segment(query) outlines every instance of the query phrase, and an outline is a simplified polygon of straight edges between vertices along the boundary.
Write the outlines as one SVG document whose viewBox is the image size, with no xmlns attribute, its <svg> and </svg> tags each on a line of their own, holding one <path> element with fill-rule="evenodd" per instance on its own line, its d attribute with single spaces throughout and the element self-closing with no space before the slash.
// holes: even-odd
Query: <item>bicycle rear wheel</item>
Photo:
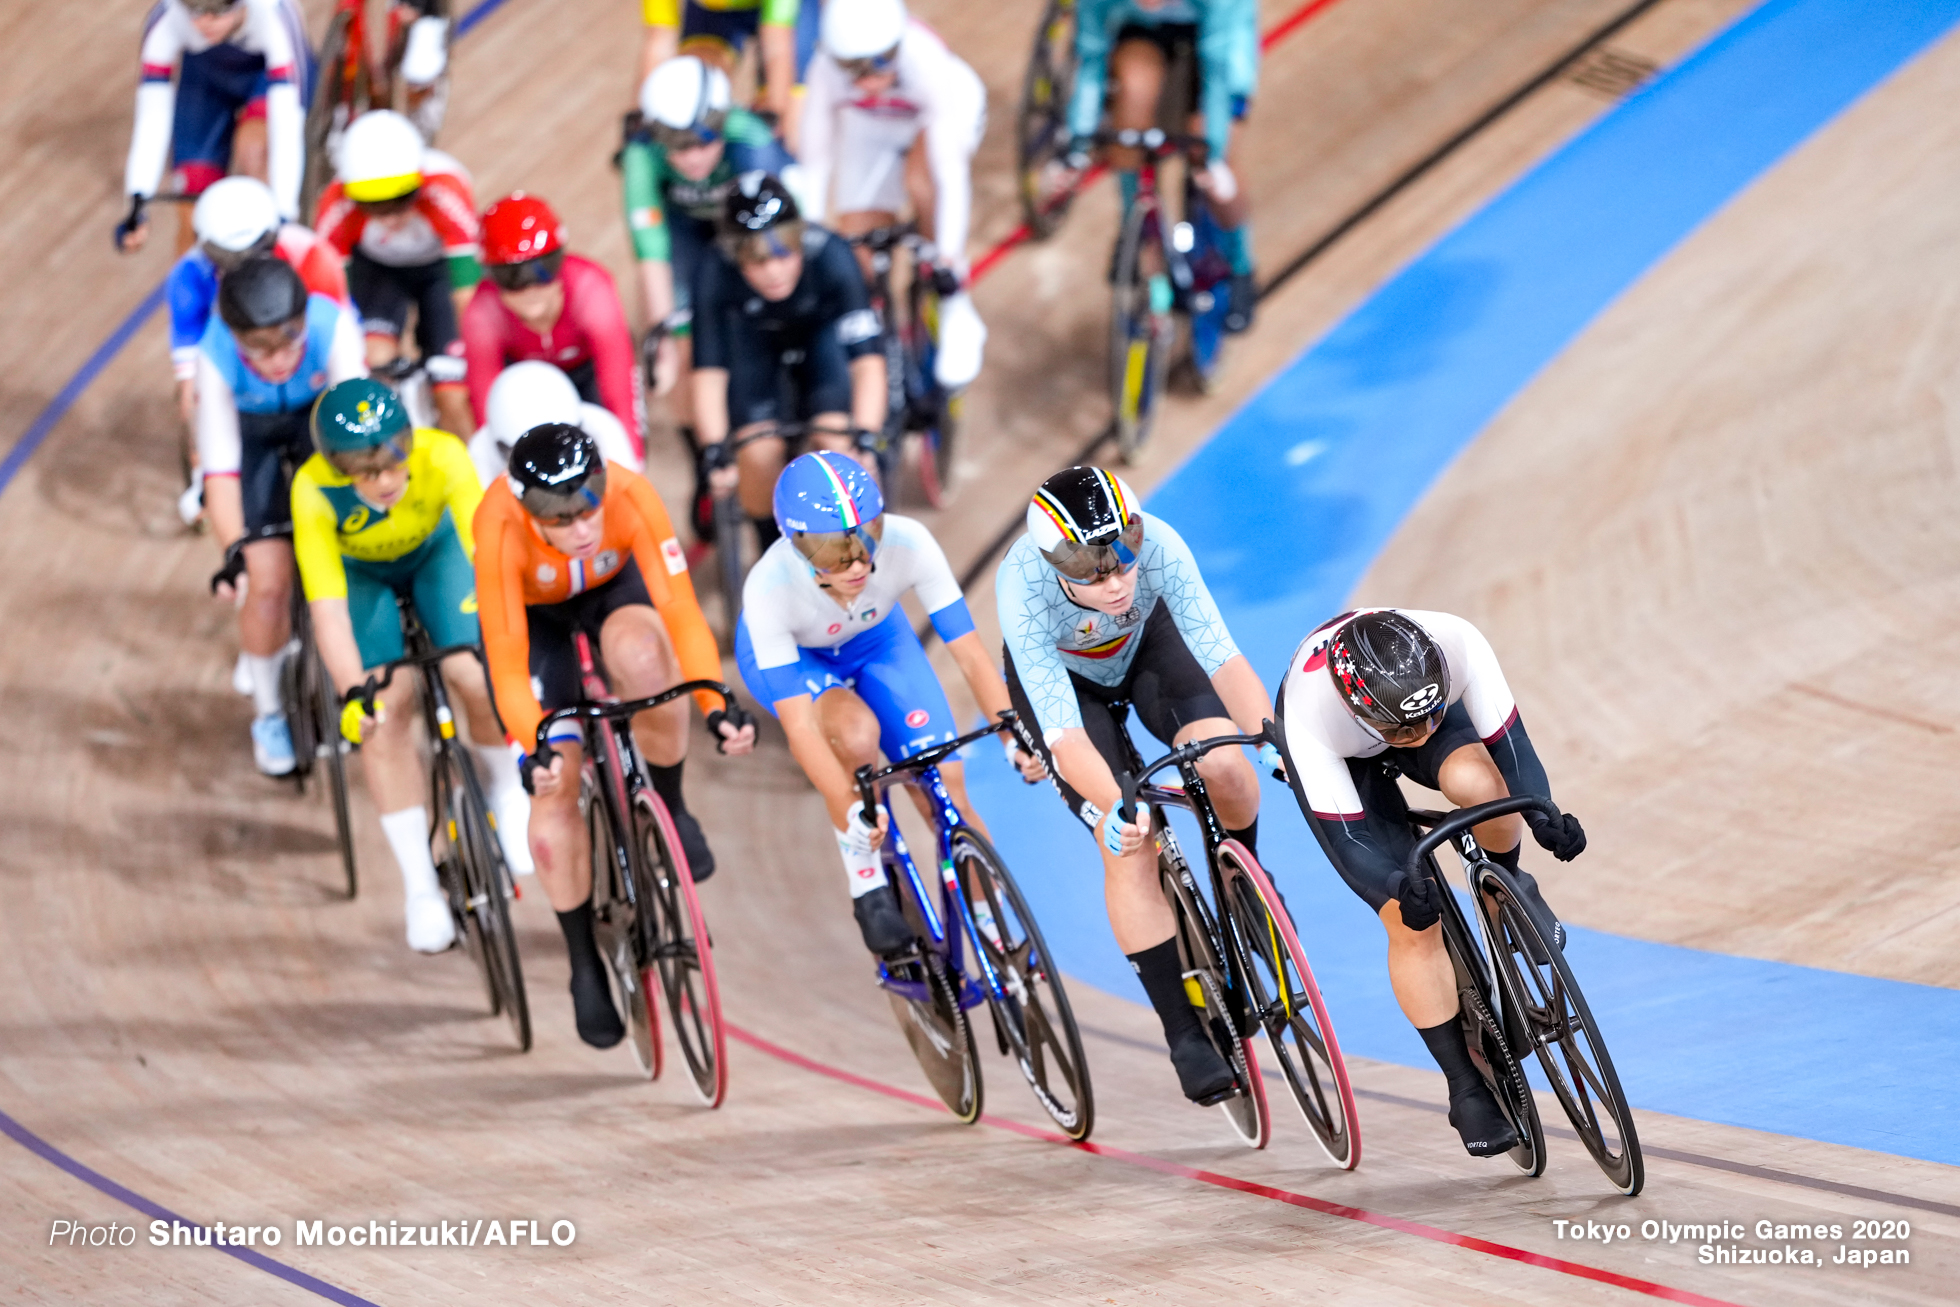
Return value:
<svg viewBox="0 0 1960 1307">
<path fill-rule="evenodd" d="M 671 1028 L 687 1064 L 695 1090 L 707 1107 L 719 1107 L 727 1090 L 727 1066 L 723 1020 L 709 933 L 670 813 L 654 794 L 644 789 L 634 796 L 636 894 L 640 897 L 640 943 L 652 969 L 641 973 L 650 980 L 656 973 L 671 1020 Z"/>
<path fill-rule="evenodd" d="M 731 492 L 715 499 L 713 503 L 715 547 L 725 612 L 724 623 L 729 647 L 733 646 L 742 603 L 742 594 L 746 576 L 745 540 L 748 525 L 737 494 Z"/>
<path fill-rule="evenodd" d="M 1607 1048 L 1568 961 L 1518 892 L 1514 881 L 1504 869 L 1486 864 L 1478 868 L 1479 908 L 1488 940 L 1492 943 L 1508 1016 L 1514 1016 L 1574 1128 L 1604 1174 L 1624 1195 L 1635 1196 L 1644 1185 L 1644 1164 L 1632 1116 Z"/>
<path fill-rule="evenodd" d="M 660 1025 L 652 975 L 640 960 L 644 951 L 638 943 L 641 910 L 626 883 L 632 871 L 624 849 L 615 835 L 613 820 L 599 788 L 603 782 L 596 768 L 586 769 L 580 801 L 586 814 L 593 880 L 594 938 L 612 979 L 614 993 L 637 1064 L 649 1080 L 657 1080 L 664 1069 Z M 597 729 L 587 739 L 607 738 Z M 607 742 L 608 754 L 616 759 L 616 749 Z"/>
<path fill-rule="evenodd" d="M 983 1096 L 977 1049 L 966 1012 L 960 1007 L 958 979 L 950 973 L 942 956 L 928 946 L 914 960 L 886 965 L 891 978 L 917 994 L 916 998 L 887 988 L 887 995 L 900 1026 L 934 1092 L 960 1123 L 971 1124 L 981 1115 Z"/>
<path fill-rule="evenodd" d="M 1237 1082 L 1236 1090 L 1218 1105 L 1241 1140 L 1253 1149 L 1264 1149 L 1270 1141 L 1270 1112 L 1262 1074 L 1254 1050 L 1236 1016 L 1236 1005 L 1227 998 L 1228 977 L 1215 943 L 1219 935 L 1202 901 L 1186 883 L 1183 866 L 1160 856 L 1159 867 L 1163 889 L 1177 919 L 1177 936 L 1187 992 L 1214 1047 L 1232 1068 Z"/>
<path fill-rule="evenodd" d="M 1228 840 L 1219 850 L 1230 930 L 1245 960 L 1249 1000 L 1299 1107 L 1327 1156 L 1344 1169 L 1354 1169 L 1362 1156 L 1357 1115 L 1347 1070 L 1327 1011 L 1286 908 L 1254 855 L 1237 840 Z"/>
<path fill-rule="evenodd" d="M 449 837 L 460 858 L 467 922 L 480 943 L 482 963 L 497 1001 L 492 1011 L 500 1009 L 509 1021 L 520 1050 L 528 1051 L 532 1044 L 532 1030 L 517 943 L 508 909 L 515 890 L 489 816 L 483 793 L 466 754 L 453 745 L 443 750 L 445 767 L 454 772 L 450 788 Z"/>
<path fill-rule="evenodd" d="M 1050 193 L 1046 188 L 1050 164 L 1060 159 L 1070 142 L 1066 119 L 1075 84 L 1075 8 L 1073 0 L 1050 0 L 1039 23 L 1024 80 L 1016 122 L 1017 172 L 1024 221 L 1035 239 L 1045 239 L 1057 229 L 1065 217 L 1072 198 L 1071 192 Z"/>
<path fill-rule="evenodd" d="M 1518 1059 L 1514 1044 L 1493 1010 L 1492 983 L 1486 959 L 1445 880 L 1442 915 L 1445 946 L 1455 971 L 1459 1000 L 1459 1018 L 1471 1059 L 1519 1136 L 1520 1143 L 1507 1154 L 1520 1171 L 1536 1178 L 1545 1168 L 1545 1136 L 1532 1091 Z M 1431 874 L 1442 880 L 1433 856 L 1428 860 Z"/>
<path fill-rule="evenodd" d="M 964 825 L 952 834 L 951 855 L 963 893 L 972 901 L 976 894 L 991 914 L 992 930 L 982 923 L 971 933 L 976 955 L 999 980 L 999 994 L 983 979 L 1004 1052 L 1014 1057 L 1043 1109 L 1070 1140 L 1086 1140 L 1094 1125 L 1093 1094 L 1083 1047 L 1059 971 L 1055 969 L 1035 919 L 1005 863 L 982 834 Z"/>
<path fill-rule="evenodd" d="M 1113 281 L 1109 344 L 1110 387 L 1119 455 L 1125 463 L 1133 462 L 1150 435 L 1164 387 L 1166 369 L 1175 332 L 1168 279 L 1153 257 L 1158 217 L 1154 203 L 1141 200 L 1132 206 L 1120 233 Z"/>
</svg>

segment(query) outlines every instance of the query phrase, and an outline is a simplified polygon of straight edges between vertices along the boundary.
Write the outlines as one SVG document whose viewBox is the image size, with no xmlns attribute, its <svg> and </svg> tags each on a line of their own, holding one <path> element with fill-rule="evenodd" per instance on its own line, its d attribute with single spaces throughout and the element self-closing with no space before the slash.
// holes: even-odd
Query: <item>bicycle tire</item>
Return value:
<svg viewBox="0 0 1960 1307">
<path fill-rule="evenodd" d="M 909 292 L 909 329 L 914 335 L 912 356 L 920 361 L 922 391 L 926 398 L 917 476 L 925 499 L 933 508 L 945 507 L 956 474 L 955 459 L 964 403 L 963 392 L 947 392 L 939 386 L 932 372 L 936 362 L 939 300 L 937 293 L 926 280 L 915 277 Z"/>
<path fill-rule="evenodd" d="M 724 621 L 728 647 L 733 647 L 742 603 L 742 594 L 747 572 L 744 543 L 748 524 L 736 492 L 714 498 L 714 545 L 720 576 L 720 586 L 725 610 Z"/>
<path fill-rule="evenodd" d="M 1355 1169 L 1362 1157 L 1359 1124 L 1350 1079 L 1327 1011 L 1287 910 L 1255 856 L 1238 840 L 1228 840 L 1219 848 L 1231 938 L 1240 949 L 1253 1008 L 1300 1110 L 1329 1159 L 1345 1170 Z"/>
<path fill-rule="evenodd" d="M 301 221 L 312 223 L 319 197 L 332 179 L 331 139 L 336 129 L 336 110 L 351 103 L 352 88 L 347 71 L 347 31 L 353 12 L 343 9 L 333 15 L 319 51 L 314 92 L 304 123 L 304 146 L 305 154 L 300 201 Z"/>
<path fill-rule="evenodd" d="M 469 908 L 471 889 L 463 863 L 463 853 L 449 815 L 454 809 L 455 772 L 438 758 L 432 768 L 429 842 L 440 885 L 449 904 L 456 935 L 483 983 L 486 1006 L 492 1016 L 502 1014 L 503 993 L 497 978 L 493 973 L 479 924 Z"/>
<path fill-rule="evenodd" d="M 991 938 L 975 924 L 968 932 L 976 953 L 1005 979 L 1005 1001 L 983 984 L 996 1019 L 996 1030 L 1010 1056 L 1014 1057 L 1041 1107 L 1071 1141 L 1087 1140 L 1094 1126 L 1094 1097 L 1085 1053 L 1064 985 L 1037 923 L 1009 869 L 983 834 L 965 825 L 952 835 L 951 856 L 963 892 L 971 903 L 976 878 L 996 927 Z M 1058 1096 L 1051 1082 L 1051 1064 L 1061 1075 L 1066 1098 Z"/>
<path fill-rule="evenodd" d="M 1504 869 L 1485 863 L 1478 868 L 1479 909 L 1492 949 L 1508 1011 L 1516 1014 L 1528 1044 L 1582 1142 L 1611 1183 L 1625 1195 L 1634 1197 L 1644 1185 L 1644 1163 L 1632 1114 L 1605 1043 L 1568 961 Z M 1605 1127 L 1609 1122 L 1618 1135 L 1617 1153 Z M 1596 1105 L 1606 1108 L 1607 1120 L 1603 1121 Z M 1529 962 L 1534 955 L 1545 957 L 1545 963 Z M 1492 889 L 1498 896 L 1493 919 Z"/>
<path fill-rule="evenodd" d="M 1546 1162 L 1545 1136 L 1531 1088 L 1514 1050 L 1493 1009 L 1488 961 L 1432 855 L 1428 860 L 1430 871 L 1444 886 L 1442 910 L 1443 938 L 1455 972 L 1459 1001 L 1459 1020 L 1470 1056 L 1501 1109 L 1519 1134 L 1519 1143 L 1507 1155 L 1522 1173 L 1534 1177 L 1542 1175 Z"/>
<path fill-rule="evenodd" d="M 891 965 L 895 977 L 924 987 L 929 997 L 923 1003 L 887 989 L 887 995 L 901 1028 L 935 1094 L 960 1124 L 972 1124 L 981 1114 L 984 1096 L 976 1043 L 966 1014 L 960 1005 L 958 986 L 940 953 L 926 946 L 915 959 Z"/>
<path fill-rule="evenodd" d="M 305 652 L 315 664 L 315 703 L 320 727 L 316 747 L 317 756 L 324 761 L 328 796 L 334 815 L 337 840 L 349 901 L 358 896 L 358 863 L 350 804 L 346 762 L 348 747 L 341 737 L 338 724 L 339 699 L 317 651 L 309 641 Z"/>
<path fill-rule="evenodd" d="M 1219 933 L 1193 887 L 1187 883 L 1184 864 L 1159 855 L 1160 882 L 1176 919 L 1176 934 L 1187 994 L 1200 1013 L 1201 1025 L 1238 1080 L 1238 1092 L 1217 1104 L 1242 1142 L 1258 1151 L 1270 1142 L 1271 1114 L 1256 1054 L 1238 1020 L 1231 1018 L 1235 1006 L 1227 999 L 1227 975 L 1216 945 Z"/>
<path fill-rule="evenodd" d="M 641 912 L 641 942 L 648 965 L 642 974 L 650 995 L 656 978 L 666 1003 L 672 1032 L 690 1072 L 691 1083 L 705 1106 L 716 1109 L 726 1097 L 728 1068 L 721 1005 L 710 936 L 680 840 L 665 805 L 648 789 L 634 795 L 636 870 L 647 911 Z"/>
<path fill-rule="evenodd" d="M 1143 266 L 1147 237 L 1146 227 L 1155 211 L 1154 205 L 1140 201 L 1132 206 L 1121 228 L 1114 271 L 1109 336 L 1109 380 L 1119 458 L 1126 464 L 1133 463 L 1150 436 L 1164 387 L 1166 362 L 1175 328 L 1170 312 L 1155 310 L 1150 303 L 1150 275 Z"/>
<path fill-rule="evenodd" d="M 651 985 L 639 962 L 637 908 L 623 880 L 632 872 L 615 833 L 609 804 L 601 797 L 598 771 L 589 765 L 582 780 L 581 803 L 586 813 L 592 872 L 595 944 L 606 962 L 616 1004 L 623 1019 L 635 1061 L 648 1080 L 657 1082 L 664 1068 L 659 1013 Z M 616 745 L 610 744 L 609 730 L 603 727 L 588 733 L 588 747 L 595 736 L 607 740 L 607 756 L 617 759 Z"/>
<path fill-rule="evenodd" d="M 1017 178 L 1024 223 L 1035 240 L 1045 240 L 1058 229 L 1072 204 L 1073 192 L 1065 191 L 1052 197 L 1041 194 L 1042 173 L 1047 163 L 1060 157 L 1068 145 L 1066 117 L 1076 81 L 1074 0 L 1049 0 L 1036 32 L 1016 117 Z"/>
<path fill-rule="evenodd" d="M 521 1052 L 531 1050 L 533 1035 L 519 953 L 509 907 L 515 892 L 479 781 L 466 754 L 453 744 L 441 752 L 458 774 L 461 784 L 451 783 L 450 836 L 460 853 L 463 878 L 468 894 L 465 905 L 481 941 L 486 969 Z"/>
</svg>

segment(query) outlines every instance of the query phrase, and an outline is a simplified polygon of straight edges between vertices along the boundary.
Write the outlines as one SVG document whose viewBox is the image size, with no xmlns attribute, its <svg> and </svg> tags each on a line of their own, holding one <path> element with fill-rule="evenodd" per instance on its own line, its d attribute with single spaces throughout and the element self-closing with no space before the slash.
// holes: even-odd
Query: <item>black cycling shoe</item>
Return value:
<svg viewBox="0 0 1960 1307">
<path fill-rule="evenodd" d="M 614 1006 L 607 982 L 602 973 L 588 973 L 583 984 L 581 975 L 575 972 L 570 986 L 574 1005 L 576 1028 L 581 1039 L 592 1047 L 603 1049 L 616 1045 L 625 1036 L 625 1028 Z"/>
<path fill-rule="evenodd" d="M 1258 292 L 1253 274 L 1234 274 L 1230 279 L 1229 302 L 1222 324 L 1223 330 L 1229 334 L 1243 333 L 1252 325 Z"/>
<path fill-rule="evenodd" d="M 696 884 L 712 877 L 716 867 L 716 861 L 698 821 L 685 809 L 670 808 L 670 813 L 690 870 L 691 878 Z"/>
<path fill-rule="evenodd" d="M 1475 1157 L 1490 1157 L 1507 1153 L 1520 1143 L 1517 1131 L 1505 1116 L 1487 1084 L 1479 1077 L 1460 1093 L 1452 1092 L 1448 1120 L 1456 1128 L 1467 1152 Z"/>
<path fill-rule="evenodd" d="M 1189 1100 L 1203 1106 L 1213 1105 L 1229 1096 L 1237 1086 L 1236 1076 L 1232 1068 L 1202 1031 L 1195 1027 L 1170 1046 L 1171 1061 L 1177 1072 L 1182 1091 Z"/>
<path fill-rule="evenodd" d="M 1539 918 L 1552 923 L 1553 945 L 1562 952 L 1566 937 L 1564 929 L 1543 899 L 1541 889 L 1533 876 L 1529 872 L 1517 871 L 1513 876 L 1522 897 Z M 1533 962 L 1538 965 L 1549 965 L 1549 957 L 1541 955 L 1543 951 L 1535 947 L 1530 949 Z"/>
<path fill-rule="evenodd" d="M 916 935 L 905 917 L 895 889 L 887 884 L 856 898 L 853 902 L 853 911 L 860 928 L 865 947 L 873 953 L 883 957 L 905 952 L 916 944 Z"/>
</svg>

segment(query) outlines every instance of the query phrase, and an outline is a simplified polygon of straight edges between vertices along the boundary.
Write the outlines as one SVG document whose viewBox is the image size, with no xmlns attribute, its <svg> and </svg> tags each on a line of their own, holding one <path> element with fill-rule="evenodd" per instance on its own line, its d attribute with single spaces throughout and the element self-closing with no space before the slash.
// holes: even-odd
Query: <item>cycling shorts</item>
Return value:
<svg viewBox="0 0 1960 1307">
<path fill-rule="evenodd" d="M 1147 731 L 1168 747 L 1183 728 L 1199 720 L 1230 717 L 1221 699 L 1181 635 L 1167 606 L 1160 598 L 1143 625 L 1138 650 L 1123 681 L 1115 687 L 1099 685 L 1070 672 L 1086 733 L 1114 774 L 1129 766 L 1111 706 L 1127 700 Z M 1017 716 L 1017 732 L 1023 747 L 1032 747 L 1048 766 L 1051 780 L 1069 807 L 1092 830 L 1104 814 L 1062 779 L 1038 727 L 1036 715 L 1009 653 L 1003 648 L 1006 685 Z"/>
<path fill-rule="evenodd" d="M 264 56 L 222 43 L 202 52 L 185 52 L 182 56 L 173 114 L 172 151 L 174 165 L 181 173 L 185 193 L 196 194 L 228 173 L 236 124 L 245 117 L 263 117 L 268 84 Z"/>
<path fill-rule="evenodd" d="M 582 631 L 590 642 L 594 659 L 599 659 L 601 630 L 609 617 L 622 608 L 635 605 L 654 607 L 636 558 L 628 557 L 618 573 L 603 584 L 555 604 L 527 606 L 526 616 L 529 639 L 529 665 L 535 696 L 547 713 L 585 700 L 575 636 Z M 578 741 L 582 735 L 577 722 L 563 722 L 552 728 L 551 739 Z M 528 751 L 535 741 L 519 740 L 519 745 Z"/>
<path fill-rule="evenodd" d="M 799 661 L 794 668 L 774 668 L 767 675 L 758 667 L 745 616 L 738 624 L 735 645 L 737 666 L 750 693 L 773 714 L 785 676 L 793 676 L 813 699 L 839 686 L 854 691 L 873 712 L 879 724 L 881 750 L 894 762 L 955 738 L 955 720 L 941 684 L 902 609 L 895 608 L 885 620 L 834 649 L 799 648 Z"/>
<path fill-rule="evenodd" d="M 727 52 L 731 62 L 738 62 L 749 41 L 755 38 L 759 29 L 761 14 L 760 6 L 738 10 L 711 9 L 688 0 L 683 6 L 679 50 L 680 54 L 699 54 L 700 45 L 716 46 Z"/>
<path fill-rule="evenodd" d="M 664 217 L 669 239 L 669 259 L 672 270 L 675 312 L 691 314 L 693 284 L 704 260 L 714 253 L 715 224 L 701 221 L 677 209 L 668 209 Z M 680 335 L 689 334 L 690 326 L 684 323 L 674 334 Z"/>
<path fill-rule="evenodd" d="M 737 319 L 730 327 L 730 360 L 727 403 L 731 431 L 764 421 L 800 421 L 825 413 L 851 413 L 852 386 L 848 359 L 833 323 L 818 332 L 807 348 L 782 349 L 776 339 L 747 325 L 746 319 Z"/>
<path fill-rule="evenodd" d="M 1197 54 L 1198 28 L 1193 24 L 1152 24 L 1130 23 L 1119 29 L 1115 45 L 1134 40 L 1144 41 L 1156 46 L 1161 52 L 1169 69 L 1183 72 L 1187 79 L 1176 85 L 1166 85 L 1165 92 L 1175 92 L 1167 117 L 1172 122 L 1189 112 L 1199 112 L 1202 102 L 1203 61 Z M 1231 98 L 1231 115 L 1234 122 L 1243 121 L 1249 108 L 1249 94 L 1237 93 Z"/>
<path fill-rule="evenodd" d="M 267 529 L 291 531 L 291 475 L 313 452 L 308 408 L 286 413 L 239 413 L 239 475 L 244 527 L 248 536 L 263 534 Z"/>
<path fill-rule="evenodd" d="M 364 334 L 398 340 L 406 334 L 411 308 L 415 310 L 417 347 L 432 382 L 454 384 L 464 379 L 463 348 L 447 261 L 441 258 L 426 264 L 394 266 L 377 262 L 357 247 L 347 260 L 348 285 Z"/>
<path fill-rule="evenodd" d="M 440 525 L 417 548 L 398 558 L 381 562 L 369 562 L 343 556 L 348 610 L 364 669 L 372 669 L 404 656 L 404 643 L 397 596 L 411 599 L 419 621 L 437 648 L 478 643 L 479 634 L 473 565 L 453 522 L 446 513 Z"/>
</svg>

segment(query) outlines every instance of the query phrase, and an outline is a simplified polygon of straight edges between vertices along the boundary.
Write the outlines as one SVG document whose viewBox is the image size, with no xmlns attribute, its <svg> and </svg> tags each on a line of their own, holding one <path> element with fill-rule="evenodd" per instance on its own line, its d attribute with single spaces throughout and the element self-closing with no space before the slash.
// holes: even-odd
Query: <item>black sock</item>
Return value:
<svg viewBox="0 0 1960 1307">
<path fill-rule="evenodd" d="M 780 538 L 781 532 L 772 516 L 751 518 L 757 533 L 760 548 L 765 550 Z"/>
<path fill-rule="evenodd" d="M 1256 815 L 1244 828 L 1237 830 L 1226 830 L 1227 837 L 1237 840 L 1256 856 L 1257 848 L 1258 819 Z"/>
<path fill-rule="evenodd" d="M 593 917 L 591 905 L 588 901 L 569 911 L 556 913 L 567 945 L 574 985 L 582 978 L 603 977 L 603 965 L 593 934 Z"/>
<path fill-rule="evenodd" d="M 670 766 L 647 763 L 647 769 L 653 787 L 671 814 L 678 814 L 687 810 L 682 793 L 681 780 L 684 761 Z"/>
<path fill-rule="evenodd" d="M 1162 1023 L 1167 1044 L 1174 1046 L 1189 1033 L 1202 1033 L 1197 1013 L 1186 990 L 1176 941 L 1175 936 L 1154 947 L 1127 955 Z"/>
<path fill-rule="evenodd" d="M 1419 1028 L 1417 1032 L 1446 1076 L 1452 1098 L 1465 1088 L 1482 1082 L 1482 1078 L 1470 1058 L 1461 1021 L 1455 1016 L 1443 1023 L 1429 1028 Z"/>
<path fill-rule="evenodd" d="M 1491 860 L 1509 872 L 1515 875 L 1520 871 L 1520 856 L 1522 848 L 1522 843 L 1507 851 L 1499 852 L 1488 849 L 1483 850 Z"/>
</svg>

